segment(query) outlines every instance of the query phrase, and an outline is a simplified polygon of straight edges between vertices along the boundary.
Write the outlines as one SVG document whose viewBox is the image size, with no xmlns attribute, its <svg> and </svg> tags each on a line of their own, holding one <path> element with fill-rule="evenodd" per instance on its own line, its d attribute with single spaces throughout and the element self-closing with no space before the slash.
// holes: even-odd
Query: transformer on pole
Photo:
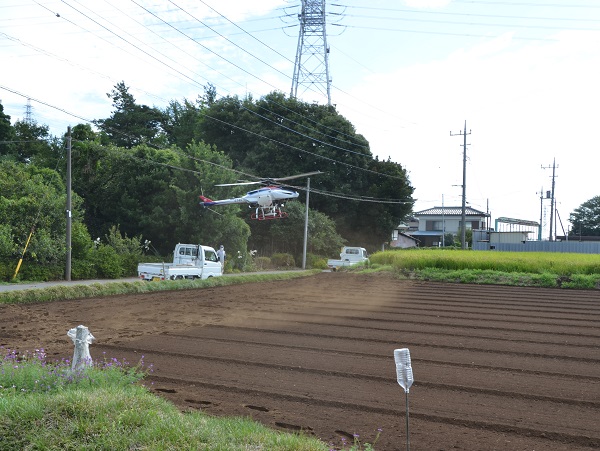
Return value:
<svg viewBox="0 0 600 451">
<path fill-rule="evenodd" d="M 290 97 L 297 98 L 299 88 L 302 94 L 310 89 L 327 97 L 327 104 L 331 105 L 329 66 L 328 58 L 329 50 L 327 43 L 325 9 L 325 0 L 302 0 L 301 12 L 298 16 L 300 23 L 299 37 Z"/>
</svg>

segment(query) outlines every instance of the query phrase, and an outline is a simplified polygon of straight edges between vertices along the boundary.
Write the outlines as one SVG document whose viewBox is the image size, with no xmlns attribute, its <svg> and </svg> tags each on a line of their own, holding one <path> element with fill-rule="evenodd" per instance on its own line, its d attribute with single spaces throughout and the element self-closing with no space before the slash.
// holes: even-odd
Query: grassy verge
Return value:
<svg viewBox="0 0 600 451">
<path fill-rule="evenodd" d="M 311 270 L 307 271 L 296 271 L 268 274 L 261 274 L 239 275 L 228 277 L 219 277 L 202 280 L 183 280 L 148 282 L 119 282 L 99 283 L 87 285 L 56 286 L 39 289 L 32 289 L 0 293 L 0 303 L 30 303 L 72 299 L 80 299 L 111 295 L 145 293 L 159 291 L 182 290 L 221 286 L 244 283 L 262 282 L 276 280 L 287 280 L 298 277 L 304 277 L 321 271 L 319 270 Z"/>
<path fill-rule="evenodd" d="M 293 450 L 322 451 L 330 448 L 317 439 L 297 434 L 279 433 L 245 418 L 214 418 L 197 411 L 183 413 L 169 402 L 150 393 L 140 382 L 144 375 L 143 362 L 131 368 L 127 363 L 108 360 L 76 372 L 71 371 L 68 361 L 46 363 L 43 351 L 20 354 L 10 350 L 4 350 L 4 357 L 0 352 L 0 449 L 7 451 L 29 449 L 68 450 L 130 450 L 134 449 L 155 450 Z"/>
</svg>

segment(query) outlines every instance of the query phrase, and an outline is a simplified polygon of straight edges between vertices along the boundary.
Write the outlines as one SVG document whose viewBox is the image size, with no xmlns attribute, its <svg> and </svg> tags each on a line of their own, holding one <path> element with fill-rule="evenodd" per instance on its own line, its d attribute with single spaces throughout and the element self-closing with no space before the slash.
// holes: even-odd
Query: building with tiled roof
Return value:
<svg viewBox="0 0 600 451">
<path fill-rule="evenodd" d="M 462 207 L 445 207 L 435 207 L 425 210 L 413 213 L 413 216 L 418 219 L 418 230 L 409 232 L 410 235 L 418 239 L 422 247 L 441 246 L 444 240 L 444 236 L 448 234 L 458 237 L 462 228 Z M 466 229 L 477 230 L 488 228 L 489 214 L 470 207 L 465 207 L 465 215 Z"/>
</svg>

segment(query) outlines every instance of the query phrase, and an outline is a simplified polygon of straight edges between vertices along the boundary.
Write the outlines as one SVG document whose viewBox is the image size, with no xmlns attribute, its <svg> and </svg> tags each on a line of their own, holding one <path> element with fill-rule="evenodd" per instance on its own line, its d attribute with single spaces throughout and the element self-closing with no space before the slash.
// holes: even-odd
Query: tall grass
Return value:
<svg viewBox="0 0 600 451">
<path fill-rule="evenodd" d="M 395 268 L 411 270 L 417 269 L 434 268 L 448 270 L 460 270 L 464 269 L 491 270 L 511 273 L 515 272 L 539 274 L 552 273 L 561 276 L 570 276 L 576 274 L 600 274 L 600 255 L 593 254 L 527 252 L 465 251 L 461 250 L 414 249 L 398 251 L 387 251 L 374 254 L 371 259 L 372 262 L 384 265 L 391 265 Z"/>
<path fill-rule="evenodd" d="M 433 249 L 411 249 L 380 252 L 371 256 L 372 269 L 380 267 L 413 278 L 446 282 L 450 282 L 547 287 L 551 288 L 594 289 L 600 288 L 600 255 L 595 254 L 510 252 L 482 252 L 459 250 Z"/>
</svg>

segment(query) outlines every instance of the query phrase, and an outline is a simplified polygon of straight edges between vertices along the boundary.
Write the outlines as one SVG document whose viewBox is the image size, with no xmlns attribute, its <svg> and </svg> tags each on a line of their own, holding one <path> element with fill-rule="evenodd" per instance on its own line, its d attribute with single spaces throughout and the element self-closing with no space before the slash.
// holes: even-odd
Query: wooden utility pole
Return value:
<svg viewBox="0 0 600 451">
<path fill-rule="evenodd" d="M 462 194 L 462 204 L 461 227 L 461 239 L 462 243 L 461 248 L 466 250 L 466 155 L 467 145 L 466 138 L 468 134 L 471 134 L 471 130 L 467 134 L 466 121 L 465 119 L 464 131 L 458 133 L 454 133 L 450 132 L 450 136 L 463 136 L 463 171 Z"/>
</svg>

